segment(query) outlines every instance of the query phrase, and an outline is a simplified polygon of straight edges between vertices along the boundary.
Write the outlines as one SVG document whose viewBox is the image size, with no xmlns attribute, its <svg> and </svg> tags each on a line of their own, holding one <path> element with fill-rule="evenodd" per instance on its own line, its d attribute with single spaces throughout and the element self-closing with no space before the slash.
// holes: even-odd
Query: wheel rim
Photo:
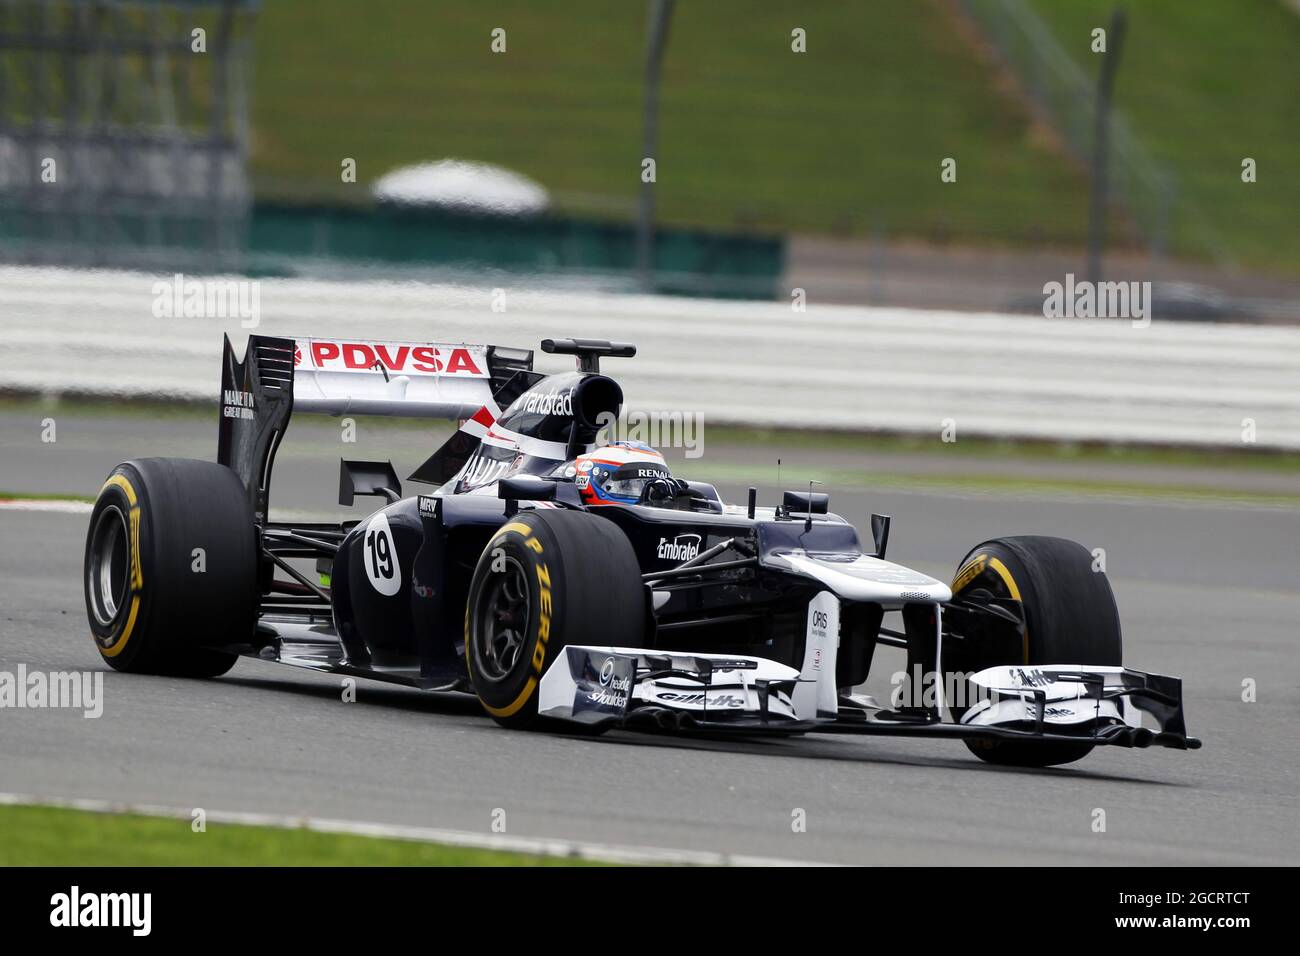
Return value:
<svg viewBox="0 0 1300 956">
<path fill-rule="evenodd" d="M 114 622 L 125 603 L 128 577 L 129 535 L 125 516 L 117 506 L 111 505 L 103 510 L 97 520 L 91 537 L 90 560 L 87 570 L 87 585 L 92 612 L 98 624 L 107 627 Z"/>
<path fill-rule="evenodd" d="M 531 618 L 527 575 L 522 565 L 514 557 L 506 557 L 502 571 L 492 571 L 484 583 L 475 617 L 476 627 L 475 638 L 479 653 L 476 663 L 486 679 L 493 681 L 502 681 L 513 673 L 526 644 Z"/>
</svg>

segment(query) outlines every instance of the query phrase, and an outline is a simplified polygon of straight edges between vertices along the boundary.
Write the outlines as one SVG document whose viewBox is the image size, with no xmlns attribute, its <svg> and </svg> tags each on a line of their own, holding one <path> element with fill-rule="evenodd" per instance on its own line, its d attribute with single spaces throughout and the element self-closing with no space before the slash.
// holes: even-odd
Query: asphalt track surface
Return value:
<svg viewBox="0 0 1300 956">
<path fill-rule="evenodd" d="M 0 669 L 105 670 L 105 712 L 97 721 L 66 710 L 0 710 L 0 791 L 222 810 L 307 815 L 488 833 L 499 808 L 511 835 L 862 864 L 1295 864 L 1300 862 L 1300 678 L 1296 634 L 1300 611 L 1300 516 L 1292 509 L 1224 503 L 831 489 L 833 508 L 862 527 L 872 510 L 894 515 L 890 557 L 945 578 L 968 548 L 991 535 L 1055 533 L 1104 549 L 1124 621 L 1126 664 L 1183 677 L 1189 731 L 1206 741 L 1200 752 L 1100 749 L 1080 763 L 1056 770 L 1024 771 L 987 767 L 956 742 L 842 736 L 742 742 L 612 733 L 596 739 L 514 733 L 498 728 L 468 700 L 361 682 L 356 703 L 343 703 L 337 678 L 244 659 L 224 679 L 193 681 L 119 674 L 103 667 L 88 637 L 80 579 L 86 515 L 0 510 Z M 43 445 L 31 421 L 0 416 L 0 490 L 93 494 L 113 463 L 135 454 L 211 455 L 216 437 L 193 423 L 142 418 L 61 420 L 57 444 Z M 274 502 L 283 507 L 330 511 L 338 472 L 319 446 L 326 434 L 304 431 L 283 447 Z M 881 647 L 867 690 L 884 699 L 903 654 Z M 1246 678 L 1257 682 L 1258 702 L 1241 701 Z M 796 808 L 806 812 L 806 832 L 791 831 Z M 375 454 L 364 443 L 344 450 L 349 458 Z M 1097 807 L 1105 811 L 1106 832 L 1092 831 Z M 738 500 L 742 488 L 723 484 L 724 493 Z"/>
</svg>

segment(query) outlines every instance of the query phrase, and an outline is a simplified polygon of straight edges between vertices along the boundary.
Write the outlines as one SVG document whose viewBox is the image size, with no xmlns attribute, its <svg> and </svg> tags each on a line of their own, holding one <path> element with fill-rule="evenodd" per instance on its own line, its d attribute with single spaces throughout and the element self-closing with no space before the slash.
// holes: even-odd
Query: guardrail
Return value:
<svg viewBox="0 0 1300 956">
<path fill-rule="evenodd" d="M 797 314 L 788 304 L 689 299 L 387 282 L 260 279 L 260 333 L 410 340 L 455 340 L 529 346 L 548 336 L 604 337 L 637 343 L 638 358 L 604 363 L 623 383 L 629 409 L 701 412 L 707 423 L 939 434 L 949 420 L 958 436 L 1240 447 L 1252 424 L 1258 447 L 1300 449 L 1300 328 L 1162 321 L 1157 314 L 1146 329 L 1122 320 L 1049 319 L 992 314 L 817 305 Z M 153 313 L 155 275 L 0 268 L 0 390 L 42 394 L 197 400 L 217 395 L 221 334 L 247 335 L 238 318 L 158 318 Z M 539 368 L 559 370 L 568 360 L 539 354 Z"/>
</svg>

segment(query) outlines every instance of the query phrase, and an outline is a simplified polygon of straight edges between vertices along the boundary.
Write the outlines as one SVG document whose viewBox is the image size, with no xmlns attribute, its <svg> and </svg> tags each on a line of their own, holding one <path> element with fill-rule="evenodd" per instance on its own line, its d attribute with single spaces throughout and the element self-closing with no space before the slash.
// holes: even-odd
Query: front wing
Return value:
<svg viewBox="0 0 1300 956">
<path fill-rule="evenodd" d="M 1048 665 L 989 668 L 968 677 L 977 699 L 957 721 L 944 720 L 942 705 L 890 711 L 853 699 L 842 699 L 833 712 L 827 712 L 824 683 L 819 674 L 802 675 L 794 668 L 763 658 L 740 655 L 696 654 L 621 647 L 569 646 L 547 669 L 541 681 L 539 711 L 543 716 L 580 725 L 752 734 L 850 733 L 994 740 L 1067 741 L 1126 747 L 1200 748 L 1200 740 L 1185 733 L 1180 679 L 1119 667 Z"/>
</svg>

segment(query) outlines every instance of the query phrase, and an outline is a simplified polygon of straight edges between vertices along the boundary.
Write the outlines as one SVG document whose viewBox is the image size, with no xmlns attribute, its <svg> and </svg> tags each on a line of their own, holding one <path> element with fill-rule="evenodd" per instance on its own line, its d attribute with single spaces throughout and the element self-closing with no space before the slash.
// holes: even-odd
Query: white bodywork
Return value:
<svg viewBox="0 0 1300 956">
<path fill-rule="evenodd" d="M 879 603 L 887 609 L 895 609 L 910 603 L 943 603 L 951 600 L 952 592 L 948 585 L 912 569 L 869 555 L 825 554 L 791 550 L 774 552 L 766 557 L 782 559 L 796 573 L 820 582 L 841 598 L 854 601 Z"/>
<path fill-rule="evenodd" d="M 795 669 L 764 658 L 739 655 L 671 652 L 640 648 L 585 646 L 569 645 L 564 651 L 632 662 L 639 677 L 631 689 L 630 703 L 651 704 L 704 715 L 706 711 L 720 712 L 759 713 L 760 705 L 755 683 L 759 681 L 792 681 L 801 678 Z M 540 715 L 564 719 L 573 719 L 582 702 L 577 696 L 585 692 L 571 674 L 568 653 L 554 660 L 541 679 L 538 707 Z M 708 661 L 710 678 L 706 681 L 677 676 L 643 677 L 667 658 L 673 670 L 703 674 L 700 662 Z M 769 698 L 769 711 L 775 718 L 794 719 L 797 715 L 788 695 L 774 693 Z M 734 667 L 721 666 L 729 663 L 738 665 Z"/>
<path fill-rule="evenodd" d="M 764 658 L 744 655 L 661 651 L 643 648 L 571 646 L 546 669 L 540 684 L 538 707 L 540 715 L 562 719 L 577 719 L 586 707 L 616 702 L 622 712 L 635 705 L 650 705 L 689 712 L 703 719 L 720 719 L 729 714 L 759 715 L 763 710 L 759 684 L 767 682 L 796 682 L 792 694 L 781 688 L 767 694 L 767 715 L 774 720 L 803 720 L 836 716 L 838 704 L 835 678 L 839 637 L 839 600 L 823 590 L 809 602 L 805 656 L 801 670 Z M 598 681 L 581 681 L 574 675 L 573 661 L 583 655 L 604 659 Z M 629 694 L 623 694 L 614 675 L 616 664 L 630 666 L 636 673 Z M 683 673 L 650 677 L 651 672 L 666 669 Z"/>
<path fill-rule="evenodd" d="M 800 674 L 801 680 L 795 691 L 794 700 L 796 713 L 802 720 L 819 716 L 834 717 L 838 709 L 838 691 L 835 678 L 840 631 L 840 601 L 830 592 L 820 592 L 809 603 L 807 614 L 805 652 Z"/>
<path fill-rule="evenodd" d="M 1133 727 L 1142 727 L 1141 712 L 1127 704 L 1123 696 L 1100 700 L 1085 682 L 1069 678 L 1080 675 L 1103 678 L 1103 691 L 1114 692 L 1129 687 L 1124 678 L 1126 668 L 1118 666 L 1052 664 L 1039 665 L 996 666 L 980 671 L 967 679 L 975 686 L 978 699 L 964 714 L 961 723 L 990 726 L 1037 720 L 1038 696 L 1043 698 L 1042 722 L 1046 725 L 1068 726 L 1109 719 L 1117 720 Z"/>
</svg>

